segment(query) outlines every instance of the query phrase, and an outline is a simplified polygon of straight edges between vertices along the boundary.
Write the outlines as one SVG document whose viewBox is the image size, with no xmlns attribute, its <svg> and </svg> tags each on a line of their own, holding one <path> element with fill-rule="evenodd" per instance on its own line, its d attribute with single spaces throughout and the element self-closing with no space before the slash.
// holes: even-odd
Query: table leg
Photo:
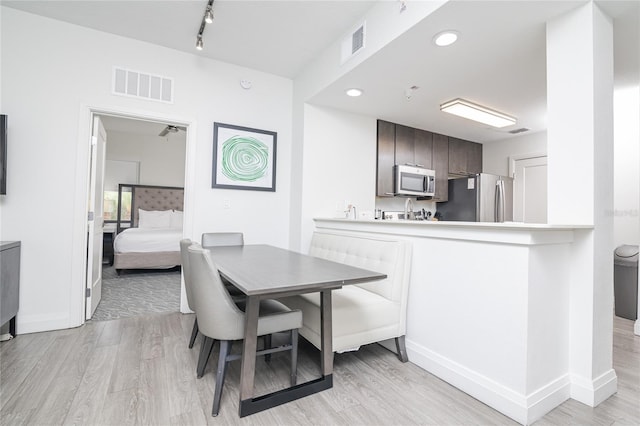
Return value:
<svg viewBox="0 0 640 426">
<path fill-rule="evenodd" d="M 256 357 L 257 339 L 257 326 L 259 310 L 259 298 L 255 296 L 247 297 L 245 316 L 245 336 L 243 346 L 241 373 L 239 414 L 240 418 L 249 415 L 331 388 L 333 384 L 332 372 L 333 365 L 331 303 L 331 290 L 322 290 L 321 295 L 321 330 L 322 335 L 321 356 L 322 376 L 317 379 L 254 398 L 253 393 Z"/>
<path fill-rule="evenodd" d="M 331 290 L 323 290 L 321 294 L 321 350 L 322 362 L 321 367 L 323 376 L 328 376 L 332 375 L 333 367 L 332 332 L 332 313 Z"/>
<path fill-rule="evenodd" d="M 253 394 L 255 370 L 257 342 L 257 328 L 259 312 L 259 297 L 255 296 L 247 296 L 245 312 L 245 331 L 244 336 L 242 358 L 240 382 L 240 416 L 242 416 L 242 411 L 243 401 L 248 401 L 252 399 Z"/>
</svg>

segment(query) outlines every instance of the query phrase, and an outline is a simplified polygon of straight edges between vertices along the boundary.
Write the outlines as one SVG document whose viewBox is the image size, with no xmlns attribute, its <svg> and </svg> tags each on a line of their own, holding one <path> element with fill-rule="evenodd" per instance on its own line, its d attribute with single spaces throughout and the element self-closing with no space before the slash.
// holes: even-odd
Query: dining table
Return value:
<svg viewBox="0 0 640 426">
<path fill-rule="evenodd" d="M 343 286 L 379 280 L 386 278 L 385 274 L 319 258 L 289 250 L 268 245 L 245 245 L 241 246 L 230 246 L 208 247 L 209 255 L 221 275 L 246 295 L 245 316 L 245 329 L 241 359 L 239 416 L 243 417 L 331 388 L 333 383 L 332 314 L 331 294 L 333 290 L 339 289 Z M 264 395 L 254 397 L 254 387 L 257 345 L 257 330 L 260 300 L 277 298 L 315 292 L 320 292 L 321 332 L 321 374 L 319 378 L 289 387 Z"/>
</svg>

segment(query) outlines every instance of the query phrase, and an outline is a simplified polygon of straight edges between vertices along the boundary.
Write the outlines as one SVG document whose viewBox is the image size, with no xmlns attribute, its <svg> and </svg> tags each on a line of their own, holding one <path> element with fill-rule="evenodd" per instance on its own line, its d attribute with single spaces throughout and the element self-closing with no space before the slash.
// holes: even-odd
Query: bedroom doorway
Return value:
<svg viewBox="0 0 640 426">
<path fill-rule="evenodd" d="M 180 311 L 181 276 L 179 267 L 158 269 L 122 269 L 119 275 L 114 268 L 115 243 L 118 235 L 118 219 L 130 219 L 128 227 L 132 225 L 131 199 L 118 192 L 119 184 L 139 184 L 155 186 L 185 187 L 186 165 L 187 125 L 178 122 L 94 111 L 92 115 L 102 123 L 106 137 L 104 153 L 104 167 L 100 177 L 104 188 L 95 190 L 100 193 L 99 199 L 103 208 L 100 217 L 104 226 L 94 226 L 95 232 L 94 238 L 90 238 L 92 250 L 87 245 L 87 286 L 85 302 L 86 320 L 107 320 L 157 312 Z M 102 300 L 89 279 L 89 270 L 92 276 L 100 276 Z M 99 174 L 99 168 L 90 168 Z M 178 218 L 182 223 L 182 213 Z M 176 217 L 171 224 L 176 225 Z"/>
</svg>

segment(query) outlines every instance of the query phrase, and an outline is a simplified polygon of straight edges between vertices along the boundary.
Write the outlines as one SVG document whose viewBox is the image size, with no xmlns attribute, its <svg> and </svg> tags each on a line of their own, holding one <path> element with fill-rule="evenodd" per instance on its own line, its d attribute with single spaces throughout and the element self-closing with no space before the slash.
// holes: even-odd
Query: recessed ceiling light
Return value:
<svg viewBox="0 0 640 426">
<path fill-rule="evenodd" d="M 437 46 L 443 47 L 448 46 L 452 44 L 457 41 L 458 37 L 458 33 L 452 30 L 448 30 L 439 33 L 434 36 L 433 41 Z"/>
<path fill-rule="evenodd" d="M 347 89 L 345 93 L 349 96 L 352 97 L 357 97 L 362 95 L 363 93 L 364 92 L 360 89 L 356 88 L 349 88 L 351 89 Z"/>
</svg>

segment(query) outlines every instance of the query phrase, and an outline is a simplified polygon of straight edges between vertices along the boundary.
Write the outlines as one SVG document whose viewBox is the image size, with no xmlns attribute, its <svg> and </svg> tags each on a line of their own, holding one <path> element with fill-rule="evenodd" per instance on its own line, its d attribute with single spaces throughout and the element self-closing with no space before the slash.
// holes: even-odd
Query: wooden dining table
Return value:
<svg viewBox="0 0 640 426">
<path fill-rule="evenodd" d="M 208 247 L 209 254 L 221 275 L 229 281 L 247 296 L 245 311 L 245 329 L 241 364 L 239 416 L 242 417 L 331 388 L 333 383 L 332 315 L 331 292 L 343 286 L 384 279 L 386 275 L 377 272 L 359 268 L 267 245 L 232 246 Z M 260 300 L 283 297 L 320 291 L 321 311 L 321 376 L 317 379 L 254 398 L 254 384 L 257 343 L 257 329 Z"/>
</svg>

